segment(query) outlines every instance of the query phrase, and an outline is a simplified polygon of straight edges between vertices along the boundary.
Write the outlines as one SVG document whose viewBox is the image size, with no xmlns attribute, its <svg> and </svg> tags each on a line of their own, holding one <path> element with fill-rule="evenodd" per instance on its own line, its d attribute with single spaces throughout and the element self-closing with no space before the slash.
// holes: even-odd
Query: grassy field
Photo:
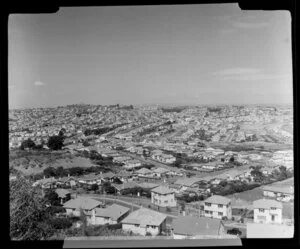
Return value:
<svg viewBox="0 0 300 249">
<path fill-rule="evenodd" d="M 9 166 L 13 168 L 22 172 L 23 174 L 27 175 L 41 173 L 44 169 L 48 167 L 52 167 L 56 168 L 61 166 L 65 168 L 78 167 L 86 167 L 97 166 L 90 159 L 71 155 L 71 154 L 64 152 L 39 151 L 25 151 L 16 150 L 10 151 L 9 160 Z"/>
</svg>

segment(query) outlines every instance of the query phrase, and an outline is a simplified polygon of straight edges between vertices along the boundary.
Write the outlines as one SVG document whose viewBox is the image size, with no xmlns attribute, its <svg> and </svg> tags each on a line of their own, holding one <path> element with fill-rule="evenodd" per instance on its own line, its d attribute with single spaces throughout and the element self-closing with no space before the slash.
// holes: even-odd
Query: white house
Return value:
<svg viewBox="0 0 300 249">
<path fill-rule="evenodd" d="M 151 203 L 161 207 L 176 207 L 175 192 L 175 191 L 167 187 L 163 186 L 159 186 L 151 190 Z"/>
<path fill-rule="evenodd" d="M 291 186 L 284 187 L 282 186 L 274 186 L 270 185 L 272 186 L 263 186 L 262 189 L 263 191 L 263 195 L 269 197 L 277 198 L 277 200 L 281 199 L 282 200 L 293 200 L 294 198 L 294 188 Z"/>
<path fill-rule="evenodd" d="M 116 224 L 118 223 L 128 215 L 130 209 L 120 205 L 114 204 L 105 208 L 95 208 L 92 214 L 91 219 L 91 223 L 94 225 Z"/>
<path fill-rule="evenodd" d="M 67 201 L 63 206 L 66 210 L 67 215 L 73 215 L 79 217 L 80 215 L 80 211 L 82 210 L 84 214 L 90 216 L 92 211 L 96 208 L 97 208 L 103 205 L 102 202 L 97 201 L 91 198 L 85 197 L 78 197 L 78 198 Z"/>
<path fill-rule="evenodd" d="M 223 217 L 227 217 L 229 219 L 233 218 L 232 217 L 232 211 L 231 204 L 231 200 L 225 197 L 217 195 L 213 195 L 204 201 L 205 205 L 204 206 L 204 216 L 213 218 L 222 219 Z"/>
<path fill-rule="evenodd" d="M 136 234 L 145 235 L 149 233 L 154 236 L 159 234 L 166 229 L 166 220 L 167 216 L 164 214 L 148 209 L 144 208 L 141 208 L 129 214 L 126 218 L 121 221 L 122 225 L 122 230 L 129 232 L 132 232 Z"/>
<path fill-rule="evenodd" d="M 281 224 L 282 222 L 282 207 L 283 209 L 282 203 L 278 202 L 278 201 L 267 199 L 261 199 L 253 202 L 254 216 L 254 223 L 267 223 L 265 224 L 272 223 L 276 223 Z"/>
</svg>

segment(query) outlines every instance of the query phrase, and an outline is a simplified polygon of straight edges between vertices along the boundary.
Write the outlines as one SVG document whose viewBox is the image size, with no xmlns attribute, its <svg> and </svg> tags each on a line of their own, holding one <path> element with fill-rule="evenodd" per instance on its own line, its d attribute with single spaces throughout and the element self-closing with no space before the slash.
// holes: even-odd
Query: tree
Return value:
<svg viewBox="0 0 300 249">
<path fill-rule="evenodd" d="M 64 134 L 66 133 L 66 129 L 64 128 L 62 128 L 59 132 L 58 136 L 64 137 L 65 135 Z"/>
<path fill-rule="evenodd" d="M 84 141 L 82 142 L 84 143 L 82 143 L 84 147 L 86 147 L 90 146 L 90 143 L 86 140 Z"/>
<path fill-rule="evenodd" d="M 29 149 L 33 149 L 37 146 L 36 145 L 30 138 L 26 140 L 24 140 L 21 144 L 20 149 L 23 150 L 27 148 Z"/>
<path fill-rule="evenodd" d="M 68 218 L 54 218 L 49 220 L 49 224 L 55 229 L 66 229 L 71 227 L 72 225 L 72 221 Z"/>
<path fill-rule="evenodd" d="M 47 143 L 47 146 L 52 150 L 61 150 L 64 144 L 64 138 L 61 136 L 53 136 L 49 137 L 49 139 Z"/>
<path fill-rule="evenodd" d="M 99 188 L 100 187 L 96 184 L 92 184 L 90 190 L 94 191 L 95 193 Z"/>
<path fill-rule="evenodd" d="M 42 193 L 39 189 L 32 187 L 32 183 L 24 178 L 18 178 L 17 180 L 10 183 L 10 235 L 12 239 L 17 240 L 36 240 L 47 239 L 53 235 L 54 231 L 48 223 L 49 215 L 46 211 L 46 203 L 42 195 Z"/>
<path fill-rule="evenodd" d="M 56 172 L 55 168 L 51 167 L 47 167 L 47 168 L 43 170 L 44 176 L 47 178 L 51 177 L 55 177 L 56 176 Z"/>
<path fill-rule="evenodd" d="M 239 229 L 235 228 L 233 228 L 227 231 L 228 234 L 236 235 L 240 236 L 242 233 Z"/>
<path fill-rule="evenodd" d="M 44 195 L 46 201 L 48 201 L 46 202 L 51 204 L 49 205 L 55 206 L 59 206 L 60 204 L 59 196 L 58 195 L 54 190 L 50 189 L 48 190 L 46 190 L 45 195 L 45 197 Z"/>
</svg>

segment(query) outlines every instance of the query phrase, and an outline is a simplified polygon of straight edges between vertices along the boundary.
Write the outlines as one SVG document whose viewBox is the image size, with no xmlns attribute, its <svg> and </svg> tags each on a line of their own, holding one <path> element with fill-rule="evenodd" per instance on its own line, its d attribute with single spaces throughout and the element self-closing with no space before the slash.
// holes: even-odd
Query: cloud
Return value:
<svg viewBox="0 0 300 249">
<path fill-rule="evenodd" d="M 213 75 L 228 76 L 239 75 L 252 74 L 256 74 L 260 72 L 260 69 L 252 68 L 243 68 L 237 67 L 235 68 L 230 68 L 219 71 L 213 73 Z"/>
<path fill-rule="evenodd" d="M 269 26 L 269 23 L 267 22 L 247 22 L 237 21 L 233 21 L 231 22 L 234 27 L 248 29 L 257 29 L 264 28 Z"/>
<path fill-rule="evenodd" d="M 227 28 L 229 29 L 223 29 L 219 31 L 221 34 L 230 34 L 235 32 L 235 29 Z"/>
<path fill-rule="evenodd" d="M 35 81 L 34 84 L 36 86 L 42 86 L 46 85 L 46 83 L 39 81 Z"/>
<path fill-rule="evenodd" d="M 238 68 L 230 68 L 219 71 L 213 73 L 214 76 L 219 76 L 223 79 L 226 80 L 246 80 L 250 81 L 263 80 L 271 80 L 282 79 L 291 78 L 293 74 L 267 74 L 260 71 L 262 70 L 255 68 L 242 68 L 236 67 Z"/>
<path fill-rule="evenodd" d="M 229 76 L 223 77 L 223 79 L 228 80 L 246 80 L 250 81 L 263 80 L 272 80 L 285 79 L 289 77 L 291 77 L 291 75 L 287 74 L 252 74 L 247 75 L 247 74 L 245 75 L 241 75 Z"/>
</svg>

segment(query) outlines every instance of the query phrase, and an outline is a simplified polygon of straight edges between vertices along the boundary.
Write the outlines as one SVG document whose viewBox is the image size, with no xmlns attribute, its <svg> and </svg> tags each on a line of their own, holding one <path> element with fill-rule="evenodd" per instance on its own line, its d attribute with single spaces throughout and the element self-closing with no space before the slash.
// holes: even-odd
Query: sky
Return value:
<svg viewBox="0 0 300 249">
<path fill-rule="evenodd" d="M 291 20 L 289 11 L 243 11 L 235 4 L 201 4 L 195 5 L 74 7 L 62 8 L 55 14 L 13 14 L 9 16 L 8 32 L 9 42 L 9 87 L 9 109 L 51 107 L 81 103 L 101 105 L 118 104 L 179 104 L 293 104 L 292 85 Z"/>
</svg>

